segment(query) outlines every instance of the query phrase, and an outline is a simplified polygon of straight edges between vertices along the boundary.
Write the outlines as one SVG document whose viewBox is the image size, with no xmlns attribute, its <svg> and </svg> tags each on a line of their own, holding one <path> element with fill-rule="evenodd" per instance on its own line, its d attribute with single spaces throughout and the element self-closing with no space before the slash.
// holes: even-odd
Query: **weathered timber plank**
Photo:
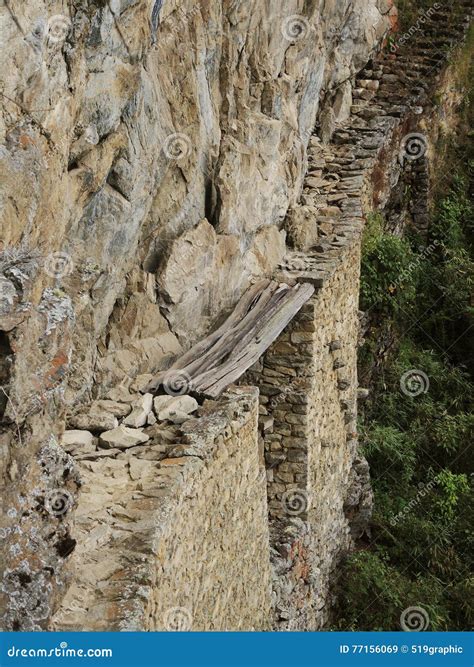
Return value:
<svg viewBox="0 0 474 667">
<path fill-rule="evenodd" d="M 214 398 L 218 397 L 224 389 L 238 379 L 248 368 L 254 364 L 287 325 L 314 292 L 314 287 L 309 284 L 297 284 L 291 287 L 266 280 L 258 283 L 247 291 L 237 305 L 234 311 L 218 329 L 192 348 L 174 363 L 169 370 L 159 372 L 143 391 L 156 391 L 169 375 L 174 371 L 182 374 L 191 380 L 193 392 Z"/>
<path fill-rule="evenodd" d="M 281 309 L 286 296 L 291 293 L 290 289 L 286 285 L 273 293 L 271 300 L 265 304 L 265 309 L 254 314 L 250 312 L 251 318 L 245 328 L 241 330 L 231 343 L 231 347 L 227 347 L 227 354 L 233 359 L 235 359 L 240 350 L 244 349 L 253 341 L 263 325 L 263 323 L 269 320 L 273 314 Z M 198 378 L 203 383 L 206 376 L 214 377 L 220 371 L 224 372 L 225 363 L 218 366 L 210 366 L 198 375 L 192 375 L 193 378 Z M 183 370 L 189 375 L 189 370 L 186 366 Z"/>
<path fill-rule="evenodd" d="M 278 283 L 271 282 L 254 301 L 251 308 L 242 319 L 228 330 L 224 332 L 212 348 L 205 354 L 198 358 L 192 363 L 182 367 L 190 377 L 194 377 L 202 370 L 216 366 L 229 353 L 236 341 L 240 339 L 247 331 L 251 331 L 255 326 L 255 321 L 264 313 L 268 303 L 273 300 L 279 289 Z"/>
<path fill-rule="evenodd" d="M 261 329 L 254 334 L 253 340 L 240 348 L 236 355 L 232 355 L 227 363 L 212 372 L 193 378 L 193 390 L 211 398 L 217 398 L 225 388 L 237 380 L 244 372 L 249 369 L 275 340 L 313 293 L 315 288 L 311 285 L 301 285 L 301 289 L 291 295 L 291 298 L 286 299 L 286 303 L 267 320 Z"/>
<path fill-rule="evenodd" d="M 159 372 L 147 386 L 142 389 L 142 393 L 151 392 L 155 391 L 162 383 L 165 377 L 173 370 L 179 370 L 188 365 L 194 360 L 204 354 L 215 344 L 228 328 L 234 327 L 246 314 L 252 307 L 261 294 L 272 283 L 267 278 L 259 281 L 246 291 L 234 310 L 225 321 L 217 330 L 195 345 L 183 355 L 176 360 L 167 370 Z"/>
</svg>

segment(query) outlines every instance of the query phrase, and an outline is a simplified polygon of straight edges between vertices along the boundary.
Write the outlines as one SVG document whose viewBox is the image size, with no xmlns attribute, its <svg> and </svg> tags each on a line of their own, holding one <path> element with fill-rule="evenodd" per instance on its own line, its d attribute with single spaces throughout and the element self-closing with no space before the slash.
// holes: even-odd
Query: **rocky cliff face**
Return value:
<svg viewBox="0 0 474 667">
<path fill-rule="evenodd" d="M 322 100 L 336 99 L 325 107 L 326 117 L 347 115 L 351 99 L 346 80 L 365 63 L 371 50 L 387 29 L 389 2 L 252 2 L 213 3 L 79 2 L 64 7 L 50 3 L 10 4 L 2 9 L 3 71 L 8 72 L 2 91 L 2 239 L 5 249 L 20 252 L 35 277 L 13 295 L 17 312 L 20 301 L 29 305 L 16 318 L 16 340 L 23 322 L 29 320 L 25 348 L 48 332 L 46 359 L 28 358 L 27 372 L 49 373 L 52 347 L 61 348 L 61 371 L 76 361 L 74 395 L 90 388 L 94 372 L 104 381 L 116 380 L 126 371 L 150 366 L 148 351 L 155 366 L 164 353 L 177 351 L 177 336 L 184 346 L 201 335 L 221 309 L 231 306 L 253 276 L 269 273 L 283 256 L 286 242 L 280 227 L 286 213 L 300 195 L 306 160 L 306 146 Z M 13 378 L 18 400 L 32 387 L 23 387 L 20 378 L 23 355 L 16 344 Z M 146 339 L 163 335 L 162 349 L 147 350 Z M 116 350 L 132 344 L 139 346 L 121 359 Z M 71 340 L 49 344 L 52 336 Z M 40 380 L 39 391 L 49 388 Z"/>
<path fill-rule="evenodd" d="M 76 544 L 67 521 L 54 521 L 55 491 L 59 483 L 74 495 L 82 483 L 70 458 L 57 443 L 69 415 L 81 404 L 130 386 L 137 376 L 167 367 L 168 359 L 201 337 L 222 313 L 229 310 L 255 277 L 271 274 L 287 252 L 283 220 L 299 200 L 307 167 L 307 146 L 317 118 L 323 138 L 330 137 L 335 123 L 347 119 L 352 101 L 350 78 L 360 70 L 395 21 L 391 0 L 203 0 L 196 2 L 130 0 L 10 1 L 0 8 L 1 69 L 0 164 L 0 405 L 4 514 L 2 518 L 5 628 L 45 628 L 63 586 L 62 565 Z"/>
</svg>

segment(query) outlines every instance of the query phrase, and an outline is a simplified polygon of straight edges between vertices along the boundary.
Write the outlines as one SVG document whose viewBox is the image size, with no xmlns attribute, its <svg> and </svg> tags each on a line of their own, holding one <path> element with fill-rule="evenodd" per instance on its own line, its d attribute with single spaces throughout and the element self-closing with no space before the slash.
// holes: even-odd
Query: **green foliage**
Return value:
<svg viewBox="0 0 474 667">
<path fill-rule="evenodd" d="M 455 512 L 461 496 L 469 492 L 469 486 L 466 474 L 455 474 L 447 469 L 441 471 L 437 476 L 437 480 L 440 490 L 440 494 L 437 500 L 437 506 L 443 519 L 447 522 L 451 522 L 455 520 Z"/>
<path fill-rule="evenodd" d="M 426 10 L 433 4 L 432 0 L 399 0 L 397 3 L 397 7 L 399 11 L 399 19 L 402 31 L 408 30 L 415 25 L 420 16 L 422 16 L 422 10 Z"/>
<path fill-rule="evenodd" d="M 474 441 L 474 356 L 472 332 L 474 328 L 474 262 L 472 184 L 472 160 L 466 157 L 462 171 L 455 174 L 450 185 L 438 202 L 425 246 L 420 249 L 420 238 L 413 233 L 400 240 L 385 233 L 381 217 L 375 214 L 368 222 L 363 242 L 362 261 L 362 308 L 371 312 L 373 326 L 360 356 L 361 376 L 371 376 L 372 392 L 361 419 L 360 433 L 363 450 L 370 464 L 374 499 L 374 510 L 367 544 L 345 561 L 337 588 L 338 600 L 335 628 L 343 630 L 399 630 L 401 611 L 411 606 L 421 606 L 428 612 L 431 630 L 468 630 L 474 621 L 472 608 L 474 535 L 471 519 L 473 498 L 472 445 Z M 414 396 L 402 390 L 401 377 L 413 368 L 422 371 L 430 381 L 425 390 Z M 466 144 L 466 156 L 472 149 Z"/>
<path fill-rule="evenodd" d="M 396 4 L 399 12 L 399 20 L 401 32 L 408 31 L 412 26 L 416 26 L 417 22 L 434 4 L 433 0 L 398 0 Z M 452 4 L 453 9 L 457 9 L 455 0 Z M 422 23 L 420 27 L 424 27 Z"/>
<path fill-rule="evenodd" d="M 376 214 L 368 218 L 363 240 L 362 251 L 361 298 L 362 306 L 365 310 L 376 309 L 381 312 L 388 313 L 394 313 L 407 306 L 415 298 L 415 280 L 418 264 L 415 260 L 415 256 L 406 240 L 384 233 L 380 216 Z"/>
<path fill-rule="evenodd" d="M 382 548 L 371 551 L 360 551 L 350 556 L 345 563 L 345 572 L 344 585 L 341 589 L 339 609 L 339 621 L 338 628 L 355 631 L 374 631 L 399 630 L 401 612 L 411 606 L 422 607 L 428 612 L 431 630 L 447 630 L 448 610 L 440 606 L 439 601 L 443 599 L 444 592 L 442 582 L 434 576 L 411 580 L 391 564 L 387 554 Z"/>
<path fill-rule="evenodd" d="M 465 364 L 467 359 L 471 359 L 471 372 L 473 355 L 472 336 L 464 335 L 474 324 L 474 280 L 473 231 L 474 207 L 469 196 L 469 184 L 468 175 L 472 176 L 472 164 L 467 163 L 467 175 L 456 177 L 450 191 L 441 201 L 434 221 L 431 227 L 428 242 L 432 245 L 436 244 L 436 251 L 421 273 L 417 290 L 419 295 L 418 308 L 414 314 L 418 318 L 423 316 L 423 335 L 419 337 L 419 342 L 426 343 L 430 338 L 438 341 L 441 349 L 450 349 L 452 358 L 460 364 Z"/>
<path fill-rule="evenodd" d="M 416 461 L 415 447 L 413 442 L 406 434 L 395 427 L 382 425 L 374 423 L 365 430 L 362 426 L 360 433 L 362 440 L 365 444 L 364 451 L 364 455 L 369 458 L 374 468 L 381 470 L 389 466 L 393 468 L 393 472 L 397 477 L 409 480 L 412 478 Z"/>
<path fill-rule="evenodd" d="M 471 441 L 474 433 L 474 415 L 471 413 L 464 413 L 460 412 L 455 415 L 451 415 L 446 413 L 439 415 L 437 420 L 432 425 L 432 435 L 437 444 L 437 446 L 452 456 L 457 450 L 459 443 L 467 443 Z"/>
</svg>

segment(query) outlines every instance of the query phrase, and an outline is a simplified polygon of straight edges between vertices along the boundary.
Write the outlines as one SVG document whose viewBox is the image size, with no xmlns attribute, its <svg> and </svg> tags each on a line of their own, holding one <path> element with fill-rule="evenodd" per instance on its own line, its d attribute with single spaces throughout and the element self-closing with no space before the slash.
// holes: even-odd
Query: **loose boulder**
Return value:
<svg viewBox="0 0 474 667">
<path fill-rule="evenodd" d="M 149 441 L 149 436 L 144 433 L 139 429 L 128 428 L 122 424 L 116 428 L 102 433 L 100 437 L 100 445 L 105 448 L 111 448 L 126 449 L 143 443 Z"/>
</svg>

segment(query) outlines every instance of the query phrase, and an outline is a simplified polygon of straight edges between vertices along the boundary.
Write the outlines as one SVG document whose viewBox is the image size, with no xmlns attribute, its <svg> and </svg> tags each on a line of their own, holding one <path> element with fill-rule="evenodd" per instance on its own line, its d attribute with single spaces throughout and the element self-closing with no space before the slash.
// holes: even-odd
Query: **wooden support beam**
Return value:
<svg viewBox="0 0 474 667">
<path fill-rule="evenodd" d="M 188 379 L 191 392 L 215 399 L 231 384 L 240 378 L 259 358 L 280 334 L 314 292 L 314 285 L 298 283 L 293 286 L 263 279 L 247 290 L 232 313 L 219 328 L 194 346 L 174 363 L 168 370 L 158 373 L 142 392 L 155 392 L 175 373 Z"/>
</svg>

